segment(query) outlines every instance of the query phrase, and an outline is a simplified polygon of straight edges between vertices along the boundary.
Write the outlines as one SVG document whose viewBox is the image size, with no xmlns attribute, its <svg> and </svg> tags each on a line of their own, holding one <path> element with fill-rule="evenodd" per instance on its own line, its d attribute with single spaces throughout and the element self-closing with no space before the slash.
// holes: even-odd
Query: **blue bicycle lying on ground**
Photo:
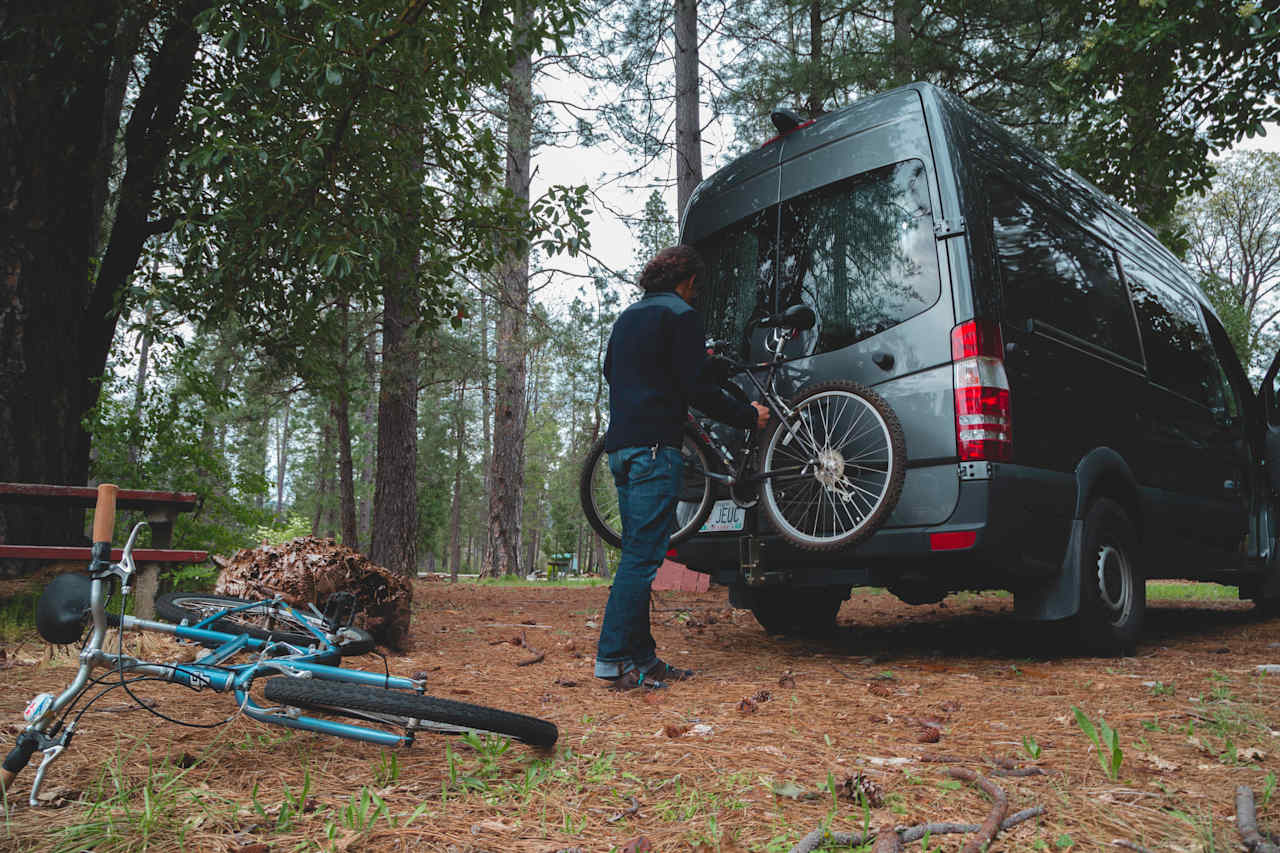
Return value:
<svg viewBox="0 0 1280 853">
<path fill-rule="evenodd" d="M 130 685 L 142 681 L 160 681 L 233 695 L 237 708 L 227 719 L 211 724 L 181 723 L 141 703 L 144 708 L 172 723 L 208 728 L 229 722 L 241 713 L 262 722 L 389 746 L 409 746 L 418 730 L 458 734 L 473 731 L 507 735 L 539 747 L 552 747 L 559 735 L 554 723 L 529 716 L 425 695 L 425 680 L 340 668 L 340 657 L 370 652 L 375 645 L 369 633 L 347 624 L 354 614 L 354 598 L 340 594 L 327 602 L 325 611 L 301 612 L 280 599 L 254 601 L 197 593 L 174 593 L 157 599 L 157 613 L 173 623 L 139 619 L 122 613 L 135 569 L 132 551 L 143 522 L 134 527 L 118 563 L 109 562 L 117 486 L 99 485 L 92 557 L 86 573 L 60 574 L 45 589 L 37 606 L 37 628 L 46 641 L 60 645 L 81 639 L 88 616 L 92 617 L 90 638 L 79 653 L 80 665 L 75 679 L 60 695 L 40 694 L 23 712 L 28 724 L 0 768 L 0 787 L 5 793 L 36 751 L 43 753 L 28 800 L 33 808 L 47 769 L 71 744 L 81 717 L 102 695 L 121 687 L 133 697 Z M 123 633 L 130 630 L 162 633 L 206 647 L 208 652 L 191 663 L 152 663 L 123 654 Z M 115 653 L 103 649 L 108 626 L 119 626 L 120 643 Z M 106 607 L 116 580 L 121 584 L 120 613 L 108 613 Z M 359 720 L 357 724 L 305 715 L 304 709 Z M 265 706 L 251 694 L 260 679 Z M 101 689 L 76 709 L 80 699 L 95 686 Z M 91 674 L 101 667 L 109 671 L 96 677 Z"/>
</svg>

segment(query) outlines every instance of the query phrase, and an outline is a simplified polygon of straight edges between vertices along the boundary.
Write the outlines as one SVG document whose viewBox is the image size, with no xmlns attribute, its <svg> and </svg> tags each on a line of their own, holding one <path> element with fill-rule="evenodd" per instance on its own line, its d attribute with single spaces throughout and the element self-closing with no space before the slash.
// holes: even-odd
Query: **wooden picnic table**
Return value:
<svg viewBox="0 0 1280 853">
<path fill-rule="evenodd" d="M 135 614 L 141 618 L 153 618 L 154 601 L 159 584 L 159 568 L 165 564 L 204 562 L 209 557 L 205 551 L 171 549 L 173 524 L 179 513 L 192 511 L 199 505 L 196 493 L 126 489 L 119 489 L 116 506 L 120 509 L 142 510 L 151 528 L 152 547 L 133 551 L 139 572 L 134 580 Z M 0 483 L 0 503 L 62 508 L 71 507 L 91 508 L 97 503 L 96 487 L 21 483 Z M 90 556 L 90 547 L 50 546 L 0 543 L 0 558 L 43 560 L 47 562 L 87 562 Z M 119 548 L 112 551 L 112 560 L 120 558 Z"/>
</svg>

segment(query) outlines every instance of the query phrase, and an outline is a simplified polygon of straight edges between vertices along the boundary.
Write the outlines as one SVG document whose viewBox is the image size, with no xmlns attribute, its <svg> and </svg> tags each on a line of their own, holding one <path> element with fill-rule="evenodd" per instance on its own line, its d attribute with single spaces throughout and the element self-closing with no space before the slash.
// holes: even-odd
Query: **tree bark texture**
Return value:
<svg viewBox="0 0 1280 853">
<path fill-rule="evenodd" d="M 702 179 L 700 129 L 697 0 L 675 0 L 675 58 L 676 162 L 678 201 L 677 220 L 681 218 L 694 189 Z"/>
<path fill-rule="evenodd" d="M 894 85 L 904 85 L 911 82 L 914 74 L 912 58 L 912 43 L 913 37 L 911 27 L 913 20 L 918 13 L 918 0 L 894 0 L 893 11 L 894 52 L 893 57 Z"/>
<path fill-rule="evenodd" d="M 154 318 L 154 303 L 148 301 L 146 308 L 139 350 L 139 361 L 135 381 L 135 391 L 133 407 L 133 422 L 138 425 L 138 431 L 131 435 L 129 445 L 129 466 L 136 471 L 142 452 L 140 444 L 141 424 L 145 399 L 145 392 L 149 366 L 149 358 L 152 341 L 151 328 Z M 152 273 L 153 281 L 158 270 L 158 255 L 157 260 L 153 262 Z"/>
<path fill-rule="evenodd" d="M 364 365 L 367 384 L 367 395 L 361 418 L 365 446 L 361 455 L 360 496 L 358 503 L 358 524 L 361 537 L 366 541 L 372 541 L 373 496 L 376 462 L 376 435 L 378 428 L 378 409 L 381 402 L 375 392 L 378 387 L 379 363 L 377 356 L 377 336 L 371 333 L 364 348 Z"/>
<path fill-rule="evenodd" d="M 826 75 L 822 47 L 823 18 L 820 0 L 812 0 L 809 10 L 810 52 L 810 65 L 809 96 L 806 108 L 810 119 L 823 114 L 824 90 L 823 81 Z"/>
<path fill-rule="evenodd" d="M 342 354 L 338 369 L 338 387 L 332 410 L 338 438 L 339 466 L 339 511 L 341 532 L 343 544 L 355 551 L 359 551 L 353 476 L 352 447 L 350 422 L 349 307 L 344 303 L 339 308 L 342 328 L 341 343 Z"/>
<path fill-rule="evenodd" d="M 286 517 L 283 504 L 284 491 L 287 469 L 290 420 L 291 412 L 291 398 L 285 397 L 283 417 L 276 445 L 276 507 L 275 518 L 278 524 L 284 522 Z"/>
<path fill-rule="evenodd" d="M 318 537 L 322 535 L 322 528 L 326 519 L 329 496 L 333 490 L 333 424 L 331 416 L 321 415 L 322 422 L 321 441 L 316 465 L 317 479 L 317 488 L 315 506 L 311 527 L 312 535 Z M 330 536 L 333 534 L 326 531 L 323 535 Z"/>
<path fill-rule="evenodd" d="M 0 12 L 8 52 L 0 69 L 0 211 L 0 480 L 68 484 L 87 482 L 90 440 L 81 420 L 95 404 L 118 316 L 117 300 L 136 267 L 145 238 L 168 227 L 150 221 L 158 179 L 171 148 L 171 138 L 192 68 L 198 37 L 190 22 L 209 0 L 187 0 L 174 11 L 143 81 L 125 134 L 126 165 L 111 234 L 94 282 L 91 271 L 101 214 L 94 190 L 100 183 L 110 77 L 121 3 L 74 0 L 59 4 L 7 4 Z M 0 507 L 0 538 L 9 543 L 72 544 L 81 536 L 81 512 Z"/>
<path fill-rule="evenodd" d="M 489 488 L 489 528 L 492 548 L 483 574 L 519 574 L 526 420 L 526 319 L 529 297 L 528 288 L 529 248 L 523 240 L 509 252 L 500 270 L 501 287 L 496 343 L 496 385 L 494 419 L 494 441 Z M 514 62 L 508 88 L 506 189 L 527 209 L 529 196 L 533 108 L 531 55 L 522 55 Z M 517 10 L 517 27 L 530 20 L 527 9 Z"/>
<path fill-rule="evenodd" d="M 480 295 L 481 384 L 482 404 L 483 452 L 482 467 L 484 474 L 484 492 L 486 496 L 491 493 L 491 464 L 493 445 L 493 439 L 491 421 L 491 382 L 490 377 L 488 299 L 483 291 Z M 488 565 L 491 548 L 491 538 L 488 534 L 488 526 L 486 523 L 486 534 L 481 543 L 481 554 L 478 563 L 483 567 Z M 470 543 L 467 549 L 470 555 L 471 549 Z M 475 565 L 476 561 L 470 560 L 471 565 Z"/>
<path fill-rule="evenodd" d="M 356 521 L 350 425 L 350 403 L 349 394 L 345 386 L 338 389 L 337 399 L 333 405 L 333 416 L 335 420 L 338 438 L 339 460 L 339 511 L 341 532 L 343 544 L 359 552 Z"/>
<path fill-rule="evenodd" d="M 460 569 L 462 548 L 461 536 L 462 486 L 462 473 L 465 462 L 466 419 L 464 407 L 465 399 L 465 382 L 459 381 L 455 397 L 456 410 L 454 420 L 456 448 L 450 527 L 449 569 L 452 581 L 456 581 Z"/>
<path fill-rule="evenodd" d="M 411 575 L 417 571 L 417 422 L 418 418 L 417 389 L 421 366 L 414 333 L 416 314 L 411 296 L 416 282 L 416 247 L 411 247 L 406 255 L 396 258 L 400 266 L 385 276 L 381 367 L 377 425 L 377 453 L 370 554 L 373 562 L 400 574 Z"/>
</svg>

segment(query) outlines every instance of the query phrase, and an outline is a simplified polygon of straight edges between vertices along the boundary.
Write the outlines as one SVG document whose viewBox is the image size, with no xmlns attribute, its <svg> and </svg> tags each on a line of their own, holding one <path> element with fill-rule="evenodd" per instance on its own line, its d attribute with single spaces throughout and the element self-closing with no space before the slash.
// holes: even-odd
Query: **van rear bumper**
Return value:
<svg viewBox="0 0 1280 853">
<path fill-rule="evenodd" d="M 744 581 L 753 562 L 757 581 L 800 585 L 886 585 L 907 574 L 956 590 L 973 586 L 1006 587 L 1053 576 L 1060 570 L 1069 538 L 1075 498 L 1075 479 L 1071 474 L 1002 463 L 993 465 L 989 479 L 962 479 L 954 511 L 943 524 L 880 529 L 864 542 L 843 551 L 817 552 L 800 549 L 772 531 L 761 529 L 763 512 L 749 512 L 744 534 L 703 534 L 676 546 L 677 558 L 691 569 L 712 575 L 712 580 L 725 585 Z M 973 532 L 973 545 L 958 549 L 939 549 L 936 534 Z"/>
</svg>

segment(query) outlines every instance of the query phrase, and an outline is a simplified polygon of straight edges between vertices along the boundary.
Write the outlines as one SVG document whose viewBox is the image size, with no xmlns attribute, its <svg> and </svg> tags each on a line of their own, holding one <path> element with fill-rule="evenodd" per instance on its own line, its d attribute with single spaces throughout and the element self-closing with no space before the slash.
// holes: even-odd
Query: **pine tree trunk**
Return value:
<svg viewBox="0 0 1280 853">
<path fill-rule="evenodd" d="M 913 38 L 911 24 L 918 11 L 919 0 L 894 0 L 893 5 L 894 51 L 893 55 L 894 85 L 904 85 L 913 81 L 913 66 L 911 52 Z"/>
<path fill-rule="evenodd" d="M 526 424 L 526 316 L 529 301 L 528 284 L 529 256 L 527 242 L 522 241 L 510 250 L 500 270 L 501 300 L 496 339 L 496 381 L 493 454 L 490 462 L 489 529 L 493 547 L 482 574 L 521 574 L 521 521 L 524 486 L 523 478 Z M 533 109 L 531 56 L 525 53 L 514 62 L 508 88 L 507 156 L 506 189 L 527 210 L 529 195 Z M 526 7 L 516 10 L 516 28 L 527 27 L 531 16 Z"/>
<path fill-rule="evenodd" d="M 812 0 L 809 11 L 810 47 L 810 81 L 808 102 L 806 106 L 809 117 L 813 118 L 822 114 L 824 95 L 821 82 L 826 75 L 822 47 L 822 29 L 823 25 L 820 0 Z"/>
<path fill-rule="evenodd" d="M 349 323 L 349 306 L 344 303 L 339 308 L 342 328 L 341 343 L 342 354 L 338 367 L 338 380 L 337 393 L 332 412 L 336 424 L 339 458 L 339 492 L 340 496 L 339 511 L 342 543 L 356 551 L 360 550 L 356 517 L 353 474 L 352 445 L 350 422 Z"/>
<path fill-rule="evenodd" d="M 326 414 L 321 416 L 323 422 L 321 442 L 316 464 L 317 476 L 317 487 L 315 509 L 313 515 L 311 530 L 313 536 L 321 536 L 329 499 L 333 486 L 333 425 L 331 416 Z"/>
<path fill-rule="evenodd" d="M 342 543 L 354 550 L 360 551 L 356 522 L 349 406 L 349 394 L 344 384 L 338 391 L 337 399 L 334 403 L 332 413 L 335 420 L 338 439 L 339 461 L 339 509 Z"/>
<path fill-rule="evenodd" d="M 379 372 L 376 335 L 370 334 L 364 349 L 364 365 L 367 384 L 367 396 L 361 419 L 365 446 L 361 455 L 360 492 L 358 503 L 358 528 L 363 541 L 372 542 L 373 497 L 376 459 L 376 444 L 375 435 L 380 401 L 377 395 Z"/>
<path fill-rule="evenodd" d="M 491 495 L 491 463 L 493 447 L 493 440 L 490 417 L 492 411 L 491 404 L 490 363 L 488 333 L 488 299 L 482 291 L 480 297 L 481 321 L 481 380 L 482 402 L 481 416 L 483 433 L 483 448 L 482 469 L 484 473 L 484 495 Z M 478 561 L 482 568 L 489 562 L 489 554 L 492 548 L 492 542 L 486 524 L 486 534 L 481 543 L 481 553 Z M 470 559 L 468 565 L 476 565 L 476 560 Z"/>
<path fill-rule="evenodd" d="M 677 219 L 682 216 L 693 190 L 702 179 L 700 135 L 699 74 L 697 23 L 697 0 L 675 0 L 675 45 L 676 170 L 677 176 L 678 204 Z"/>
<path fill-rule="evenodd" d="M 149 352 L 152 344 L 151 325 L 154 319 L 153 303 L 148 300 L 145 313 L 144 326 L 140 343 L 139 364 L 135 380 L 135 392 L 133 410 L 133 422 L 137 431 L 131 433 L 129 445 L 129 459 L 130 469 L 136 473 L 141 453 L 140 443 L 142 415 L 149 364 Z M 152 277 L 154 282 L 158 266 L 158 254 L 152 268 Z"/>
<path fill-rule="evenodd" d="M 465 382 L 459 381 L 455 401 L 456 408 L 455 423 L 456 451 L 452 503 L 450 521 L 450 545 L 449 556 L 451 580 L 456 581 L 460 569 L 461 557 L 461 549 L 462 473 L 465 462 L 465 413 L 464 409 L 465 395 Z"/>
<path fill-rule="evenodd" d="M 399 268 L 389 270 L 384 279 L 384 298 L 381 371 L 377 426 L 377 455 L 370 560 L 400 574 L 411 575 L 417 571 L 417 388 L 421 365 L 413 334 L 416 316 L 411 295 L 416 282 L 417 253 L 414 247 L 406 256 L 398 258 Z"/>
<path fill-rule="evenodd" d="M 277 524 L 285 522 L 285 515 L 283 501 L 288 455 L 288 447 L 292 397 L 285 396 L 284 411 L 279 435 L 276 445 L 276 512 L 275 516 Z"/>
</svg>

